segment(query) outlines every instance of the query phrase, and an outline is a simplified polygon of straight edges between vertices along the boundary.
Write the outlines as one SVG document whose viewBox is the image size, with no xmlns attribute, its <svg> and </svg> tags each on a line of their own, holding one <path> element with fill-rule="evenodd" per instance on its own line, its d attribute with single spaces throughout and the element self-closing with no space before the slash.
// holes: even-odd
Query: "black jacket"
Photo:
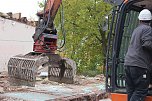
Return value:
<svg viewBox="0 0 152 101">
<path fill-rule="evenodd" d="M 152 52 L 152 29 L 149 25 L 143 24 L 141 24 L 133 31 L 130 43 L 130 45 L 129 45 L 127 53 L 125 57 L 125 61 L 124 65 L 131 66 L 135 66 L 143 68 L 147 68 L 148 69 L 152 61 L 152 54 L 151 56 Z"/>
</svg>

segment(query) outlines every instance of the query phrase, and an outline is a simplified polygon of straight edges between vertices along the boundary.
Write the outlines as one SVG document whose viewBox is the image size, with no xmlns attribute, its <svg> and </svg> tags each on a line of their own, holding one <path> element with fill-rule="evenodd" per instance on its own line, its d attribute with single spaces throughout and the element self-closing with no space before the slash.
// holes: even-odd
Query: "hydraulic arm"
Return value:
<svg viewBox="0 0 152 101">
<path fill-rule="evenodd" d="M 57 32 L 55 28 L 53 23 L 54 19 L 59 7 L 60 7 L 61 1 L 62 0 L 47 0 L 46 4 L 44 8 L 44 12 L 40 12 L 36 14 L 39 16 L 39 20 L 38 25 L 36 28 L 35 34 L 33 36 L 34 41 L 34 45 L 33 49 L 35 52 L 48 53 L 54 53 L 57 48 Z"/>
<path fill-rule="evenodd" d="M 43 12 L 38 12 L 37 14 L 39 18 L 39 19 L 36 29 L 35 27 L 35 32 L 33 36 L 34 43 L 33 48 L 33 52 L 31 52 L 25 55 L 19 55 L 11 57 L 8 63 L 8 72 L 11 84 L 16 85 L 22 85 L 33 86 L 35 85 L 36 77 L 44 72 L 47 72 L 48 79 L 51 80 L 59 82 L 69 83 L 73 83 L 74 81 L 74 77 L 76 73 L 76 66 L 74 61 L 70 59 L 60 57 L 59 55 L 54 52 L 57 50 L 57 41 L 58 37 L 57 35 L 57 31 L 53 22 L 54 22 L 55 17 L 58 10 L 61 4 L 62 0 L 47 0 L 45 3 Z"/>
</svg>

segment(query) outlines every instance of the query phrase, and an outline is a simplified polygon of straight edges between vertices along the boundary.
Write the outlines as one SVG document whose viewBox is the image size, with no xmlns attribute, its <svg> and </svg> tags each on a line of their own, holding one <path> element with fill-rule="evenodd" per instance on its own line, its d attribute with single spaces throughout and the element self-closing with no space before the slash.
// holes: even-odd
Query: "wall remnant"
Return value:
<svg viewBox="0 0 152 101">
<path fill-rule="evenodd" d="M 28 25 L 33 26 L 35 27 L 37 23 L 37 21 L 30 21 L 26 18 L 28 17 L 21 17 L 21 13 L 11 13 L 13 12 L 4 13 L 0 12 L 0 17 L 11 20 L 23 23 Z"/>
</svg>

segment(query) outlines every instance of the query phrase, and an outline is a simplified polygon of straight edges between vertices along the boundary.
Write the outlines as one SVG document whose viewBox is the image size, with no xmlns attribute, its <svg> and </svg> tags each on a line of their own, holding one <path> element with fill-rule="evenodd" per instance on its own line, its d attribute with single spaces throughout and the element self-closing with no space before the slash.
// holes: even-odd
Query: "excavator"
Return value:
<svg viewBox="0 0 152 101">
<path fill-rule="evenodd" d="M 76 67 L 74 61 L 70 60 L 70 62 L 66 59 L 55 53 L 57 49 L 57 31 L 53 22 L 59 7 L 60 6 L 62 1 L 60 0 L 47 0 L 45 4 L 44 11 L 40 13 L 36 14 L 39 16 L 39 20 L 33 36 L 34 42 L 33 48 L 33 52 L 28 53 L 24 55 L 18 55 L 11 57 L 8 63 L 8 68 L 9 80 L 12 84 L 17 85 L 21 85 L 34 86 L 36 81 L 36 78 L 41 68 L 47 68 L 49 80 L 72 83 L 74 78 Z M 109 26 L 108 33 L 107 53 L 106 58 L 106 91 L 109 92 L 111 97 L 112 101 L 127 101 L 126 85 L 125 80 L 124 63 L 124 59 L 129 45 L 130 37 L 131 39 L 131 34 L 133 31 L 138 25 L 138 15 L 141 10 L 146 8 L 150 10 L 152 13 L 152 0 L 103 0 L 113 5 L 112 11 L 108 16 L 108 22 Z M 149 91 L 145 101 L 152 101 L 152 91 L 150 88 Z"/>
<path fill-rule="evenodd" d="M 54 20 L 60 6 L 62 2 L 62 0 L 47 0 L 44 5 L 44 9 L 42 12 L 38 12 L 37 15 L 39 18 L 37 25 L 35 29 L 35 32 L 33 36 L 34 43 L 33 46 L 33 52 L 30 52 L 24 55 L 18 55 L 11 57 L 9 61 L 8 62 L 8 69 L 9 81 L 11 85 L 18 85 L 35 86 L 35 84 L 37 76 L 42 74 L 43 75 L 48 76 L 48 79 L 54 81 L 64 83 L 72 83 L 74 82 L 74 78 L 76 74 L 76 65 L 74 61 L 70 59 L 66 58 L 62 58 L 59 54 L 56 54 L 56 50 L 58 49 L 57 43 L 58 37 L 57 31 L 54 24 Z"/>
<path fill-rule="evenodd" d="M 125 79 L 124 64 L 124 60 L 126 53 L 127 52 L 131 36 L 131 34 L 136 27 L 137 27 L 139 22 L 138 19 L 139 12 L 144 9 L 149 9 L 152 13 L 152 0 L 104 0 L 107 2 L 113 5 L 112 12 L 108 15 L 109 21 L 108 39 L 107 53 L 106 60 L 106 91 L 109 92 L 111 97 L 112 101 L 127 101 L 126 86 Z M 152 101 L 152 89 L 149 89 L 148 94 L 145 100 L 146 101 Z"/>
</svg>

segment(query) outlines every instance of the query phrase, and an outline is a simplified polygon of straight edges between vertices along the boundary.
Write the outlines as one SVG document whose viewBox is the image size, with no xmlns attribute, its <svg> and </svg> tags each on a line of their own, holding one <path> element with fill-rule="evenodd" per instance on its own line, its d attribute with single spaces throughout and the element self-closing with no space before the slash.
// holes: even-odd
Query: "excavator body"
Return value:
<svg viewBox="0 0 152 101">
<path fill-rule="evenodd" d="M 149 9 L 152 13 L 152 1 L 150 0 L 103 0 L 113 5 L 113 9 L 111 13 L 109 15 L 110 20 L 109 18 L 110 27 L 109 25 L 108 44 L 107 50 L 106 67 L 106 89 L 111 95 L 111 97 L 112 101 L 127 101 L 126 83 L 125 78 L 124 65 L 124 61 L 126 53 L 127 52 L 130 41 L 131 35 L 134 29 L 138 26 L 139 22 L 138 17 L 140 11 L 146 8 L 147 9 Z M 150 89 L 149 88 L 148 94 L 145 101 L 152 101 L 152 90 Z"/>
</svg>

